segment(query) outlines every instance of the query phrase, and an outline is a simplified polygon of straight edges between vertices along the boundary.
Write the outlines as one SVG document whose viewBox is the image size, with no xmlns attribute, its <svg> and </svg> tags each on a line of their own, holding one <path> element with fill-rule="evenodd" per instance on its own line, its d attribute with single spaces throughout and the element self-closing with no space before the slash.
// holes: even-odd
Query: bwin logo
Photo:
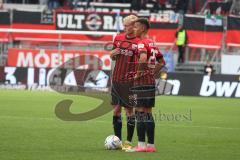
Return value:
<svg viewBox="0 0 240 160">
<path fill-rule="evenodd" d="M 204 76 L 202 84 L 200 91 L 200 95 L 203 96 L 210 96 L 214 95 L 215 92 L 216 94 L 216 96 L 219 97 L 240 97 L 240 83 L 238 82 L 230 82 L 226 81 L 226 82 L 219 81 L 213 82 L 215 81 L 210 81 L 210 77 L 208 76 Z M 233 95 L 234 93 L 235 90 L 235 95 Z"/>
</svg>

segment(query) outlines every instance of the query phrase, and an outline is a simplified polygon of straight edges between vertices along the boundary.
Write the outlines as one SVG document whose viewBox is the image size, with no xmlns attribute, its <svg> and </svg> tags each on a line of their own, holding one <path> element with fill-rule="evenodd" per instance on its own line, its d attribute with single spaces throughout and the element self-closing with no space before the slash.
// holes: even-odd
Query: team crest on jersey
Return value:
<svg viewBox="0 0 240 160">
<path fill-rule="evenodd" d="M 120 47 L 120 42 L 117 42 L 117 47 Z"/>
</svg>

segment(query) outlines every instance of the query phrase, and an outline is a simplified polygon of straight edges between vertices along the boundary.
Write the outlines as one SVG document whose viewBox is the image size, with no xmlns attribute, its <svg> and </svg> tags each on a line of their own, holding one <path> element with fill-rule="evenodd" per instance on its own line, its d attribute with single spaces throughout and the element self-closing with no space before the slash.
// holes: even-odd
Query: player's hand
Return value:
<svg viewBox="0 0 240 160">
<path fill-rule="evenodd" d="M 134 77 L 134 80 L 136 80 L 142 77 L 143 75 L 144 77 L 144 72 L 139 71 L 139 72 L 136 73 Z"/>
<path fill-rule="evenodd" d="M 113 60 L 115 60 L 117 55 L 120 54 L 120 48 L 117 48 L 113 50 L 110 52 L 110 58 Z"/>
<path fill-rule="evenodd" d="M 135 72 L 130 72 L 126 74 L 125 78 L 128 80 L 134 81 L 135 80 L 139 78 L 140 78 L 139 74 L 138 74 Z"/>
<path fill-rule="evenodd" d="M 155 64 L 155 67 L 153 71 L 155 79 L 158 79 L 160 74 L 161 68 L 164 66 L 160 63 L 156 63 L 158 64 Z"/>
<path fill-rule="evenodd" d="M 135 80 L 139 79 L 139 75 L 136 74 L 133 78 L 133 80 Z"/>
<path fill-rule="evenodd" d="M 168 70 L 166 66 L 161 64 L 158 64 L 155 69 L 154 74 L 155 79 L 160 79 L 158 78 L 163 79 L 162 76 L 163 78 L 163 74 L 166 74 L 167 76 L 167 70 Z"/>
</svg>

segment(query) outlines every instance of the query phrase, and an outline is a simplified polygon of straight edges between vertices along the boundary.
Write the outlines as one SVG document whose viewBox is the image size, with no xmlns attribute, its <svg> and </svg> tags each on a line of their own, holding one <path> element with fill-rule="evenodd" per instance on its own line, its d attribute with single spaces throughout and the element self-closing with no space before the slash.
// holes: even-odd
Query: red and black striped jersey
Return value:
<svg viewBox="0 0 240 160">
<path fill-rule="evenodd" d="M 141 39 L 138 43 L 137 55 L 139 59 L 141 53 L 145 52 L 147 55 L 147 62 L 144 66 L 143 73 L 144 76 L 142 76 L 134 81 L 134 85 L 138 86 L 141 85 L 154 85 L 155 83 L 154 73 L 155 65 L 161 60 L 164 65 L 165 65 L 165 60 L 164 62 L 163 56 L 156 45 L 152 39 L 144 38 L 145 39 Z M 137 66 L 136 69 L 138 68 Z"/>
<path fill-rule="evenodd" d="M 130 72 L 134 72 L 135 70 L 135 63 L 137 60 L 136 52 L 137 50 L 137 46 L 138 42 L 140 39 L 136 37 L 132 38 L 127 38 L 125 34 L 119 34 L 115 37 L 114 42 L 114 47 L 120 49 L 120 54 L 117 55 L 116 58 L 115 66 L 112 77 L 112 81 L 115 82 L 127 82 L 129 81 L 126 75 Z"/>
</svg>

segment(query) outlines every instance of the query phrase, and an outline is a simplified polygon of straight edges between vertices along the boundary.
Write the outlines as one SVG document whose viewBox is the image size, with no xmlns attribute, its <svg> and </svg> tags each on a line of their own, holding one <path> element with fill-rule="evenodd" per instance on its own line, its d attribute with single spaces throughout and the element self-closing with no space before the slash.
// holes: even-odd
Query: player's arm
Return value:
<svg viewBox="0 0 240 160">
<path fill-rule="evenodd" d="M 114 40 L 113 43 L 113 48 L 110 52 L 110 57 L 112 60 L 116 60 L 117 55 L 120 53 L 120 48 L 117 47 L 117 43 L 119 43 L 119 35 L 117 35 Z"/>
<path fill-rule="evenodd" d="M 120 53 L 120 48 L 116 48 L 111 51 L 110 52 L 110 57 L 112 60 L 116 60 L 116 56 Z"/>
<path fill-rule="evenodd" d="M 161 73 L 162 72 L 166 72 L 166 70 L 167 70 L 165 66 L 166 64 L 166 63 L 162 54 L 160 52 L 156 55 L 157 65 L 156 63 L 154 73 L 156 79 Z"/>
<path fill-rule="evenodd" d="M 143 43 L 139 43 L 138 46 L 137 50 L 139 55 L 138 65 L 137 68 L 137 72 L 134 78 L 135 79 L 137 79 L 141 77 L 142 76 L 143 76 L 145 66 L 146 68 L 147 62 L 147 49 L 145 44 Z"/>
<path fill-rule="evenodd" d="M 141 77 L 142 75 L 143 77 L 144 69 L 146 67 L 147 63 L 147 51 L 140 51 L 140 55 L 138 63 L 137 72 L 134 79 L 137 79 Z"/>
</svg>

